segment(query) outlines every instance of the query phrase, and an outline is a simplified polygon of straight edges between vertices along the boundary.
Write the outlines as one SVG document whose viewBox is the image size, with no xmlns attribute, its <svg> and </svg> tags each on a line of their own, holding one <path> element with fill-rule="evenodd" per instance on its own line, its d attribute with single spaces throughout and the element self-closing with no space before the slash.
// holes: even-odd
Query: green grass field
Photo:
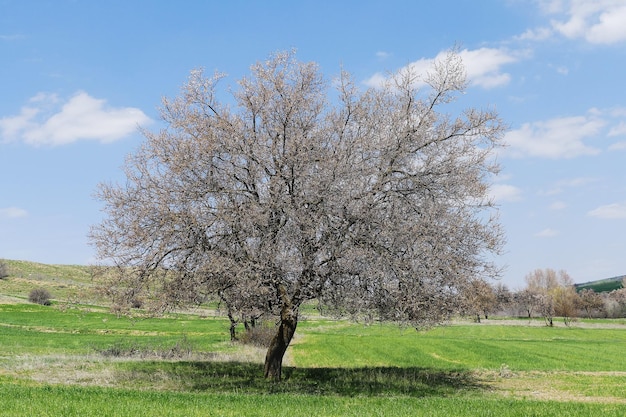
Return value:
<svg viewBox="0 0 626 417">
<path fill-rule="evenodd" d="M 393 416 L 626 416 L 626 320 L 581 320 L 570 327 L 549 328 L 529 320 L 489 320 L 479 324 L 465 322 L 421 332 L 388 325 L 365 325 L 320 318 L 310 309 L 307 320 L 302 320 L 285 360 L 284 382 L 271 383 L 262 378 L 263 349 L 230 343 L 227 319 L 216 315 L 174 314 L 158 318 L 120 318 L 93 304 L 66 304 L 60 297 L 49 307 L 25 303 L 22 296 L 32 282 L 19 272 L 0 282 L 0 316 L 0 416 Z M 38 285 L 64 285 L 69 292 L 79 289 L 88 293 L 93 284 L 84 270 L 72 277 L 65 275 L 61 266 L 44 273 L 40 268 Z"/>
</svg>

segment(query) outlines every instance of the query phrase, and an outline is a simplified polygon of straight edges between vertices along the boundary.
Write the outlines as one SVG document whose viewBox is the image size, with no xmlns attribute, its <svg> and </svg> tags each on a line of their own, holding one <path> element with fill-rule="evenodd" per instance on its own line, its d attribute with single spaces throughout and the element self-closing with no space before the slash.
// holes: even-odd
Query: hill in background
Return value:
<svg viewBox="0 0 626 417">
<path fill-rule="evenodd" d="M 44 288 L 50 291 L 55 299 L 62 300 L 79 300 L 83 302 L 95 302 L 102 301 L 93 278 L 93 272 L 92 267 L 79 265 L 51 265 L 26 261 L 6 260 L 0 260 L 8 266 L 9 276 L 4 280 L 0 278 L 0 297 L 6 302 L 8 297 L 16 301 L 27 300 L 29 292 L 35 288 Z M 589 288 L 597 292 L 608 292 L 622 288 L 625 275 L 610 278 L 575 284 L 577 292 Z"/>
<path fill-rule="evenodd" d="M 15 302 L 26 301 L 31 290 L 38 288 L 43 288 L 49 291 L 54 299 L 67 301 L 74 300 L 84 302 L 95 302 L 99 297 L 92 273 L 92 267 L 77 265 L 50 265 L 26 261 L 6 260 L 1 260 L 8 268 L 8 276 L 0 280 L 0 299 L 4 302 Z"/>
<path fill-rule="evenodd" d="M 576 290 L 579 292 L 585 289 L 593 289 L 596 293 L 604 292 L 608 292 L 619 289 L 623 287 L 623 281 L 626 277 L 626 275 L 623 275 L 610 278 L 583 283 L 579 284 L 575 284 Z"/>
</svg>

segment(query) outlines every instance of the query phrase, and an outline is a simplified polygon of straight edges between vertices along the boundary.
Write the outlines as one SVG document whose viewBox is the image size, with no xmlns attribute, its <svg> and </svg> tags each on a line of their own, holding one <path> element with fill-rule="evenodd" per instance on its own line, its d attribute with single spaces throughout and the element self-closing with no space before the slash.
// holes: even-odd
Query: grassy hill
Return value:
<svg viewBox="0 0 626 417">
<path fill-rule="evenodd" d="M 93 303 L 99 299 L 95 284 L 93 280 L 91 267 L 76 265 L 53 265 L 37 263 L 28 261 L 10 260 L 2 260 L 8 267 L 8 276 L 0 280 L 0 295 L 4 302 L 10 301 L 17 302 L 27 300 L 29 292 L 36 288 L 43 288 L 48 290 L 54 299 L 65 301 L 74 300 L 84 303 Z"/>
<path fill-rule="evenodd" d="M 626 275 L 619 276 L 610 278 L 583 283 L 579 284 L 575 284 L 576 290 L 580 292 L 584 289 L 593 289 L 596 293 L 605 292 L 609 292 L 618 289 L 622 288 L 622 282 Z"/>
</svg>

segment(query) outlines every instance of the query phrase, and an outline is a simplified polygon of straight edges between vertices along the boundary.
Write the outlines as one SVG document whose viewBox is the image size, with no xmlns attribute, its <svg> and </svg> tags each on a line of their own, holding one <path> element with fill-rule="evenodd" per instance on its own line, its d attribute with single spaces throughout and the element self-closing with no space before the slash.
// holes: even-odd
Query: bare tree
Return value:
<svg viewBox="0 0 626 417">
<path fill-rule="evenodd" d="M 525 277 L 528 292 L 535 295 L 535 299 L 538 300 L 538 307 L 548 326 L 553 326 L 553 320 L 554 316 L 558 316 L 563 317 L 565 324 L 569 325 L 572 318 L 576 317 L 576 312 L 580 302 L 574 286 L 573 281 L 567 272 L 563 270 L 558 271 L 548 268 L 544 269 L 538 269 L 529 274 Z"/>
<path fill-rule="evenodd" d="M 456 311 L 458 296 L 472 278 L 498 275 L 498 267 L 489 259 L 500 250 L 503 239 L 495 211 L 487 195 L 489 179 L 499 170 L 492 155 L 505 129 L 494 111 L 469 108 L 452 117 L 455 107 L 449 105 L 467 84 L 461 60 L 453 51 L 424 77 L 409 70 L 396 74 L 382 87 L 360 91 L 345 71 L 333 82 L 335 94 L 314 63 L 298 62 L 293 52 L 279 53 L 251 67 L 251 76 L 241 79 L 231 101 L 219 100 L 221 73 L 208 78 L 200 71 L 194 71 L 177 99 L 163 99 L 162 116 L 168 127 L 158 132 L 145 132 L 147 142 L 126 162 L 126 183 L 100 186 L 98 196 L 105 203 L 106 219 L 92 229 L 91 238 L 101 258 L 121 266 L 117 281 L 110 283 L 111 294 L 122 298 L 141 292 L 160 309 L 228 288 L 251 291 L 262 299 L 265 311 L 277 317 L 277 328 L 265 360 L 265 376 L 280 380 L 283 356 L 296 330 L 301 303 L 316 298 L 339 313 L 357 316 L 376 314 L 381 318 L 423 327 L 443 323 Z"/>
<path fill-rule="evenodd" d="M 507 285 L 503 284 L 502 282 L 498 282 L 493 288 L 495 294 L 496 300 L 496 308 L 501 312 L 508 310 L 510 308 L 513 301 L 513 295 L 509 289 Z"/>
<path fill-rule="evenodd" d="M 538 308 L 539 302 L 537 294 L 527 288 L 514 292 L 513 300 L 516 305 L 519 313 L 523 311 L 529 319 L 532 318 L 533 314 Z"/>
<path fill-rule="evenodd" d="M 481 323 L 481 315 L 488 319 L 489 314 L 498 308 L 498 302 L 495 290 L 489 283 L 482 279 L 473 279 L 464 294 L 465 301 L 467 304 L 467 308 L 474 317 L 477 323 Z"/>
<path fill-rule="evenodd" d="M 626 287 L 625 287 L 612 291 L 606 295 L 604 301 L 605 305 L 605 309 L 608 317 L 614 318 L 619 317 L 626 317 Z"/>
<path fill-rule="evenodd" d="M 559 286 L 559 274 L 556 270 L 549 268 L 544 269 L 538 269 L 526 275 L 525 280 L 528 289 L 536 293 L 547 293 Z M 560 272 L 564 274 L 564 271 Z"/>
<path fill-rule="evenodd" d="M 572 320 L 577 317 L 579 307 L 581 306 L 581 300 L 573 285 L 561 285 L 552 291 L 551 296 L 553 297 L 555 306 L 555 314 L 558 316 L 563 318 L 565 324 L 569 326 Z"/>
<path fill-rule="evenodd" d="M 586 312 L 588 318 L 592 318 L 593 312 L 601 312 L 604 306 L 604 302 L 602 296 L 590 288 L 587 288 L 582 290 L 579 294 L 580 298 L 580 305 L 582 309 Z"/>
</svg>

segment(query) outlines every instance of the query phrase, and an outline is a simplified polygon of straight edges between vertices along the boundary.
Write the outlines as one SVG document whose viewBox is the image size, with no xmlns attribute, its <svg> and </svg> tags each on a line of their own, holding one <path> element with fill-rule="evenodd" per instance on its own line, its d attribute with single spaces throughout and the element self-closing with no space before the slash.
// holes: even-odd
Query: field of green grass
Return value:
<svg viewBox="0 0 626 417">
<path fill-rule="evenodd" d="M 568 327 L 549 328 L 527 320 L 489 320 L 480 324 L 461 322 L 448 326 L 420 332 L 388 325 L 365 325 L 326 319 L 312 313 L 301 322 L 285 360 L 284 381 L 275 384 L 262 378 L 263 349 L 229 342 L 228 320 L 218 315 L 174 314 L 156 318 L 121 318 L 93 304 L 89 290 L 93 285 L 86 271 L 65 277 L 62 267 L 40 273 L 40 284 L 52 286 L 61 282 L 71 291 L 80 289 L 90 302 L 67 304 L 58 296 L 51 307 L 24 303 L 25 281 L 13 266 L 11 277 L 0 281 L 0 321 L 0 416 L 421 416 L 626 416 L 626 321 L 585 320 Z"/>
</svg>

